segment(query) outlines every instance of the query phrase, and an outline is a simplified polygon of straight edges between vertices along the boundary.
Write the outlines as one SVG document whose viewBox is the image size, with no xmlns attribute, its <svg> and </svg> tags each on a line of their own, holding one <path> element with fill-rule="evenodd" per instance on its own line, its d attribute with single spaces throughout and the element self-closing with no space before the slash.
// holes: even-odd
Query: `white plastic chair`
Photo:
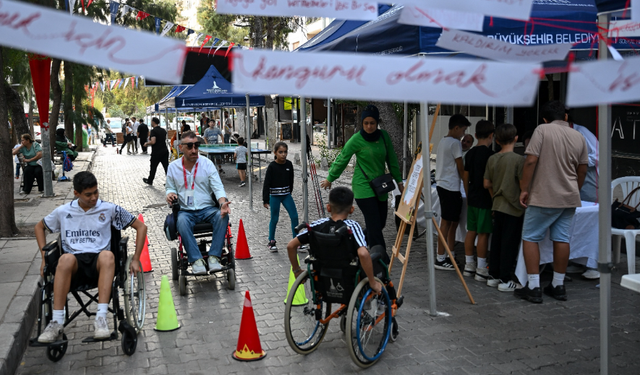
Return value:
<svg viewBox="0 0 640 375">
<path fill-rule="evenodd" d="M 635 229 L 631 230 L 612 228 L 611 231 L 614 240 L 612 250 L 614 263 L 620 263 L 620 249 L 622 236 L 624 236 L 626 244 L 627 259 L 628 265 L 628 274 L 636 274 L 635 259 L 636 237 L 640 235 L 640 229 Z M 629 176 L 615 179 L 612 183 L 612 196 L 616 187 L 620 186 L 622 190 L 622 199 L 626 198 L 629 193 L 635 188 L 640 186 L 640 176 Z M 640 191 L 637 191 L 631 198 L 629 205 L 634 206 L 640 202 Z"/>
</svg>

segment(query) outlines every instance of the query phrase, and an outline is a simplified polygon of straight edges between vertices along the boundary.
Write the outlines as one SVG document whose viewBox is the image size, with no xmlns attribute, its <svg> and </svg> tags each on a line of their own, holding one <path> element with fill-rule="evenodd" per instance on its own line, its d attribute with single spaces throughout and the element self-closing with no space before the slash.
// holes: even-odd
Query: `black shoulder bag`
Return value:
<svg viewBox="0 0 640 375">
<path fill-rule="evenodd" d="M 638 206 L 640 206 L 640 202 L 634 207 L 630 206 L 632 197 L 640 188 L 640 187 L 636 187 L 620 202 L 616 199 L 612 206 L 612 227 L 620 229 L 636 229 L 640 228 L 640 211 L 638 211 Z"/>
<path fill-rule="evenodd" d="M 368 181 L 375 194 L 379 196 L 380 195 L 386 194 L 394 190 L 395 186 L 394 180 L 391 174 L 387 173 Z M 386 145 L 386 141 L 382 133 L 381 136 L 385 145 L 385 167 L 388 161 L 388 154 Z M 358 162 L 358 167 L 359 167 L 365 178 L 365 179 L 369 180 L 369 178 L 362 168 Z"/>
</svg>

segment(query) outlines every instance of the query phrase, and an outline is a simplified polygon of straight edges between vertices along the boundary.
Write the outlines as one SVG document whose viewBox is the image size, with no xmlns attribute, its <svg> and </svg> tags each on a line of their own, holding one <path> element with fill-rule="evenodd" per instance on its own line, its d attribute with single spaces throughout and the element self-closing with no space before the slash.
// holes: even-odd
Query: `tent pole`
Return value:
<svg viewBox="0 0 640 375">
<path fill-rule="evenodd" d="M 252 158 L 251 146 L 250 129 L 250 119 L 249 115 L 250 111 L 250 99 L 249 94 L 246 94 L 246 128 L 245 130 L 246 138 L 244 139 L 248 140 L 248 167 L 249 175 L 248 173 L 249 189 L 249 202 L 250 210 L 254 211 L 253 210 L 253 188 L 252 183 L 253 179 Z"/>
<path fill-rule="evenodd" d="M 435 270 L 434 266 L 435 260 L 433 230 L 431 217 L 433 217 L 431 195 L 431 183 L 430 170 L 431 172 L 428 133 L 429 135 L 428 106 L 426 102 L 420 102 L 420 122 L 422 125 L 420 133 L 422 145 L 423 179 L 424 207 L 424 211 L 426 227 L 426 246 L 428 258 L 428 277 L 429 299 L 429 312 L 431 316 L 437 316 L 435 278 Z"/>
<path fill-rule="evenodd" d="M 298 123 L 300 124 L 301 134 L 301 153 L 302 173 L 302 177 L 303 213 L 303 217 L 305 222 L 309 223 L 308 206 L 308 191 L 307 164 L 307 138 L 306 115 L 306 101 L 305 97 L 300 97 L 301 114 Z"/>
<path fill-rule="evenodd" d="M 327 118 L 326 122 L 327 132 L 327 148 L 331 149 L 332 142 L 331 141 L 331 100 L 329 97 L 327 100 Z"/>
<path fill-rule="evenodd" d="M 403 127 L 403 142 L 402 165 L 402 178 L 405 179 L 407 178 L 406 164 L 407 158 L 407 137 L 408 125 L 407 127 L 408 121 L 408 102 L 405 101 L 404 104 Z"/>
<path fill-rule="evenodd" d="M 600 275 L 600 374 L 607 375 L 611 364 L 610 355 L 610 343 L 611 331 L 610 327 L 611 309 L 611 206 L 611 137 L 610 106 L 602 103 L 598 108 L 598 135 L 599 145 L 597 167 L 599 168 L 598 185 L 599 219 L 599 245 L 598 268 Z M 598 60 L 606 60 L 608 56 L 608 48 L 604 38 L 599 38 L 598 49 Z M 610 14 L 598 15 L 598 22 L 600 30 L 609 30 Z"/>
</svg>

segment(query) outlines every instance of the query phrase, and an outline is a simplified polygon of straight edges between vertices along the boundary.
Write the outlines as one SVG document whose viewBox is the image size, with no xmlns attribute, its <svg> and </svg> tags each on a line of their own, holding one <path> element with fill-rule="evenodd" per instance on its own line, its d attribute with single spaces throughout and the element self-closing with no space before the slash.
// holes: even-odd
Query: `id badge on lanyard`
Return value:
<svg viewBox="0 0 640 375">
<path fill-rule="evenodd" d="M 194 201 L 194 191 L 196 176 L 197 174 L 198 164 L 196 161 L 194 173 L 192 179 L 191 189 L 189 189 L 189 186 L 187 182 L 187 175 L 186 170 L 184 167 L 184 158 L 182 162 L 183 166 L 183 172 L 185 187 L 185 191 L 184 202 L 185 200 L 187 206 L 194 206 L 195 202 Z"/>
</svg>

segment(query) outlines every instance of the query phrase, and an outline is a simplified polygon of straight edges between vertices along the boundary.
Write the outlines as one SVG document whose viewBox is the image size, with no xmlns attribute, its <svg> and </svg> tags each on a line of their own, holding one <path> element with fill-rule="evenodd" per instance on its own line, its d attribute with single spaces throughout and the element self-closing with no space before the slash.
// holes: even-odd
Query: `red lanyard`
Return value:
<svg viewBox="0 0 640 375">
<path fill-rule="evenodd" d="M 182 160 L 183 172 L 184 177 L 185 189 L 189 190 L 188 189 L 188 185 L 187 180 L 186 168 L 184 166 L 184 156 Z M 194 190 L 195 179 L 197 174 L 198 164 L 198 162 L 196 162 L 195 166 L 195 170 L 193 176 L 192 186 L 191 189 Z"/>
</svg>

